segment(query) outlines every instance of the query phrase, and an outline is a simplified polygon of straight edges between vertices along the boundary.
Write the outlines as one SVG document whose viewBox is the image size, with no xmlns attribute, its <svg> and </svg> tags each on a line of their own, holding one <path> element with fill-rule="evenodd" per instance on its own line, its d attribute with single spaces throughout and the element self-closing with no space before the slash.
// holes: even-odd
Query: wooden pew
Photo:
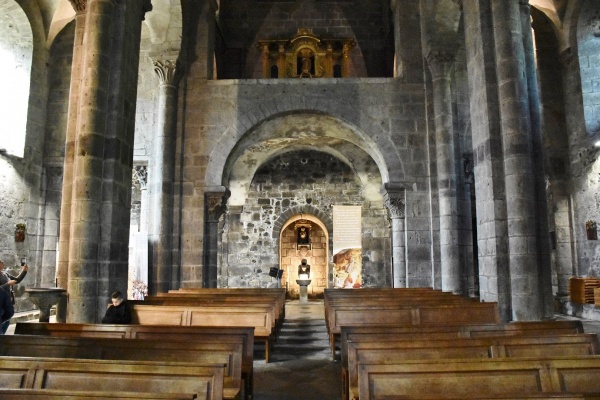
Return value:
<svg viewBox="0 0 600 400">
<path fill-rule="evenodd" d="M 190 327 L 159 325 L 134 325 L 100 324 L 19 322 L 15 326 L 15 335 L 39 335 L 72 338 L 100 338 L 123 339 L 140 339 L 159 340 L 163 342 L 208 343 L 241 343 L 243 348 L 242 355 L 242 377 L 244 381 L 244 392 L 248 397 L 252 397 L 253 391 L 253 380 L 254 327 L 204 327 L 198 326 Z"/>
<path fill-rule="evenodd" d="M 196 394 L 201 398 L 213 400 L 221 400 L 223 396 L 224 365 L 204 366 L 197 366 L 181 363 L 111 360 L 95 360 L 30 357 L 6 357 L 0 357 L 0 387 L 10 389 L 41 389 L 110 392 L 130 392 L 190 394 Z"/>
<path fill-rule="evenodd" d="M 446 339 L 451 339 L 456 337 L 471 338 L 524 335 L 531 336 L 547 336 L 567 334 L 583 333 L 583 326 L 580 320 L 572 320 L 568 321 L 541 321 L 511 322 L 507 324 L 480 324 L 437 326 L 386 326 L 368 327 L 345 326 L 341 328 L 341 335 L 340 344 L 342 365 L 347 365 L 347 341 L 359 342 L 378 341 L 378 342 L 391 341 L 419 339 L 426 336 L 429 340 Z"/>
<path fill-rule="evenodd" d="M 142 301 L 128 301 L 129 306 L 136 305 L 169 305 L 178 306 L 187 305 L 191 306 L 222 307 L 230 307 L 236 309 L 245 309 L 253 307 L 260 308 L 265 308 L 269 310 L 271 314 L 270 318 L 273 324 L 272 331 L 276 336 L 279 332 L 285 316 L 285 307 L 278 299 L 265 296 L 251 295 L 200 295 L 193 293 L 186 293 L 184 294 L 161 294 L 154 296 L 148 296 Z"/>
<path fill-rule="evenodd" d="M 241 374 L 242 362 L 242 343 L 226 343 L 170 342 L 146 339 L 142 340 L 126 339 L 119 340 L 104 338 L 70 338 L 48 337 L 29 335 L 1 335 L 0 340 L 0 356 L 39 357 L 91 359 L 108 360 L 183 362 L 199 366 L 221 364 L 225 365 L 223 389 L 223 398 L 235 400 L 239 399 L 243 390 Z"/>
<path fill-rule="evenodd" d="M 274 333 L 273 329 L 274 325 L 271 316 L 271 310 L 267 307 L 244 307 L 196 306 L 182 305 L 178 306 L 160 305 L 148 305 L 134 304 L 130 306 L 133 324 L 150 325 L 202 326 L 254 327 L 254 341 L 264 343 L 265 347 L 265 361 L 269 362 L 269 349 Z"/>
<path fill-rule="evenodd" d="M 600 394 L 588 393 L 568 393 L 551 393 L 533 394 L 513 396 L 508 396 L 478 397 L 477 400 L 551 400 L 555 399 L 568 400 L 600 400 Z M 380 400 L 407 400 L 414 399 L 414 397 L 408 396 L 383 396 L 377 398 Z M 436 397 L 419 397 L 419 400 L 440 400 Z"/>
<path fill-rule="evenodd" d="M 364 400 L 377 400 L 404 397 L 416 399 L 430 398 L 441 399 L 477 399 L 501 396 L 513 398 L 535 394 L 556 393 L 600 393 L 600 355 L 586 357 L 546 359 L 528 359 L 520 358 L 463 360 L 455 359 L 416 361 L 408 361 L 398 364 L 359 364 L 359 399 Z"/>
<path fill-rule="evenodd" d="M 600 344 L 596 334 L 571 334 L 569 335 L 543 336 L 507 336 L 472 339 L 468 338 L 458 338 L 443 340 L 429 340 L 425 334 L 421 338 L 415 337 L 404 340 L 379 342 L 374 341 L 360 342 L 348 342 L 347 365 L 343 366 L 342 378 L 345 397 L 350 393 L 358 394 L 358 364 L 375 364 L 398 363 L 398 360 L 416 360 L 462 358 L 501 358 L 530 357 L 543 358 L 583 356 L 600 354 Z"/>
<path fill-rule="evenodd" d="M 488 324 L 500 324 L 500 318 L 497 303 L 473 303 L 454 306 L 442 304 L 436 305 L 431 304 L 419 305 L 418 303 L 402 305 L 367 306 L 359 305 L 342 306 L 332 309 L 329 318 L 329 333 L 332 356 L 335 360 L 336 338 L 340 336 L 342 326 L 374 326 L 395 325 L 416 326 L 439 325 Z"/>
<path fill-rule="evenodd" d="M 173 394 L 126 392 L 114 392 L 110 393 L 90 391 L 59 390 L 41 389 L 10 389 L 0 388 L 0 398 L 4 400 L 199 400 L 206 399 L 206 397 L 199 397 L 195 394 Z"/>
</svg>

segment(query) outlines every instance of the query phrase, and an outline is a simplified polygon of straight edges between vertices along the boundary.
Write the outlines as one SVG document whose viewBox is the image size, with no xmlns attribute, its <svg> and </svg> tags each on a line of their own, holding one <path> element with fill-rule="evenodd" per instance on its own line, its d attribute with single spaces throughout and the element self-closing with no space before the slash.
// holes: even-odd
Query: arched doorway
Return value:
<svg viewBox="0 0 600 400">
<path fill-rule="evenodd" d="M 300 287 L 295 280 L 306 277 L 299 277 L 299 267 L 304 259 L 309 267 L 310 272 L 308 277 L 311 281 L 308 287 L 308 298 L 323 298 L 324 289 L 329 287 L 329 270 L 328 266 L 329 254 L 329 234 L 324 224 L 314 215 L 301 213 L 293 216 L 282 226 L 279 239 L 280 247 L 280 267 L 283 271 L 281 282 L 282 286 L 287 288 L 287 296 L 291 299 L 298 299 Z"/>
</svg>

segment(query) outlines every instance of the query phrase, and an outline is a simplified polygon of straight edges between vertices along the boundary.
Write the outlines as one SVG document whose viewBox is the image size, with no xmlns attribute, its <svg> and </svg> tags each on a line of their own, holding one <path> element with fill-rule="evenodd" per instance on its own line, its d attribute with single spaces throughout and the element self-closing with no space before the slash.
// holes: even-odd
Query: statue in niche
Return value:
<svg viewBox="0 0 600 400">
<path fill-rule="evenodd" d="M 310 265 L 308 264 L 306 259 L 301 259 L 301 263 L 298 267 L 298 277 L 303 277 L 299 279 L 308 279 L 310 276 Z"/>
<path fill-rule="evenodd" d="M 299 55 L 301 70 L 299 74 L 299 78 L 312 78 L 313 62 L 312 63 L 313 54 L 311 50 L 306 48 L 299 51 L 298 55 Z"/>
<path fill-rule="evenodd" d="M 297 237 L 297 244 L 301 245 L 306 244 L 310 244 L 310 236 L 309 238 L 310 233 L 309 229 L 306 227 L 302 226 L 298 228 Z"/>
</svg>

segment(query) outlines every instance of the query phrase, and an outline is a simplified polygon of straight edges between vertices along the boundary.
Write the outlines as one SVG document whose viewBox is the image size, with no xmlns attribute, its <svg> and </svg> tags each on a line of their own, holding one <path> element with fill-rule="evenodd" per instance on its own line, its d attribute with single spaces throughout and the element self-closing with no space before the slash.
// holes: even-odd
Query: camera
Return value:
<svg viewBox="0 0 600 400">
<path fill-rule="evenodd" d="M 21 259 L 21 266 L 25 266 L 26 264 L 26 258 L 24 257 L 22 258 Z"/>
</svg>

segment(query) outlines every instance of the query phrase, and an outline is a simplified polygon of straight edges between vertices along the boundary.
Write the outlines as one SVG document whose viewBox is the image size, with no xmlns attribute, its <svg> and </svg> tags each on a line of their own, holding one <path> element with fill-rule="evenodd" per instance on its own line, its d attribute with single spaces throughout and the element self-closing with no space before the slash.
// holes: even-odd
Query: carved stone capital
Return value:
<svg viewBox="0 0 600 400">
<path fill-rule="evenodd" d="M 85 13 L 88 0 L 70 0 L 72 6 L 76 13 Z"/>
<path fill-rule="evenodd" d="M 148 167 L 145 165 L 136 165 L 133 167 L 132 174 L 132 183 L 140 188 L 141 190 L 146 189 L 147 183 L 147 173 Z"/>
<path fill-rule="evenodd" d="M 216 222 L 220 217 L 223 214 L 227 211 L 227 206 L 226 204 L 231 192 L 227 189 L 225 187 L 223 191 L 209 191 L 205 192 L 205 208 L 208 222 Z"/>
<path fill-rule="evenodd" d="M 430 69 L 432 74 L 434 78 L 444 77 L 448 75 L 455 60 L 455 55 L 452 53 L 440 51 L 431 51 L 426 58 Z"/>
<path fill-rule="evenodd" d="M 158 77 L 161 85 L 176 85 L 178 65 L 176 59 L 168 59 L 166 60 L 156 60 L 153 62 L 154 70 Z"/>
<path fill-rule="evenodd" d="M 391 185 L 386 184 L 385 187 L 384 199 L 384 203 L 388 210 L 392 219 L 403 218 L 405 217 L 406 195 L 404 187 L 395 187 Z"/>
</svg>

